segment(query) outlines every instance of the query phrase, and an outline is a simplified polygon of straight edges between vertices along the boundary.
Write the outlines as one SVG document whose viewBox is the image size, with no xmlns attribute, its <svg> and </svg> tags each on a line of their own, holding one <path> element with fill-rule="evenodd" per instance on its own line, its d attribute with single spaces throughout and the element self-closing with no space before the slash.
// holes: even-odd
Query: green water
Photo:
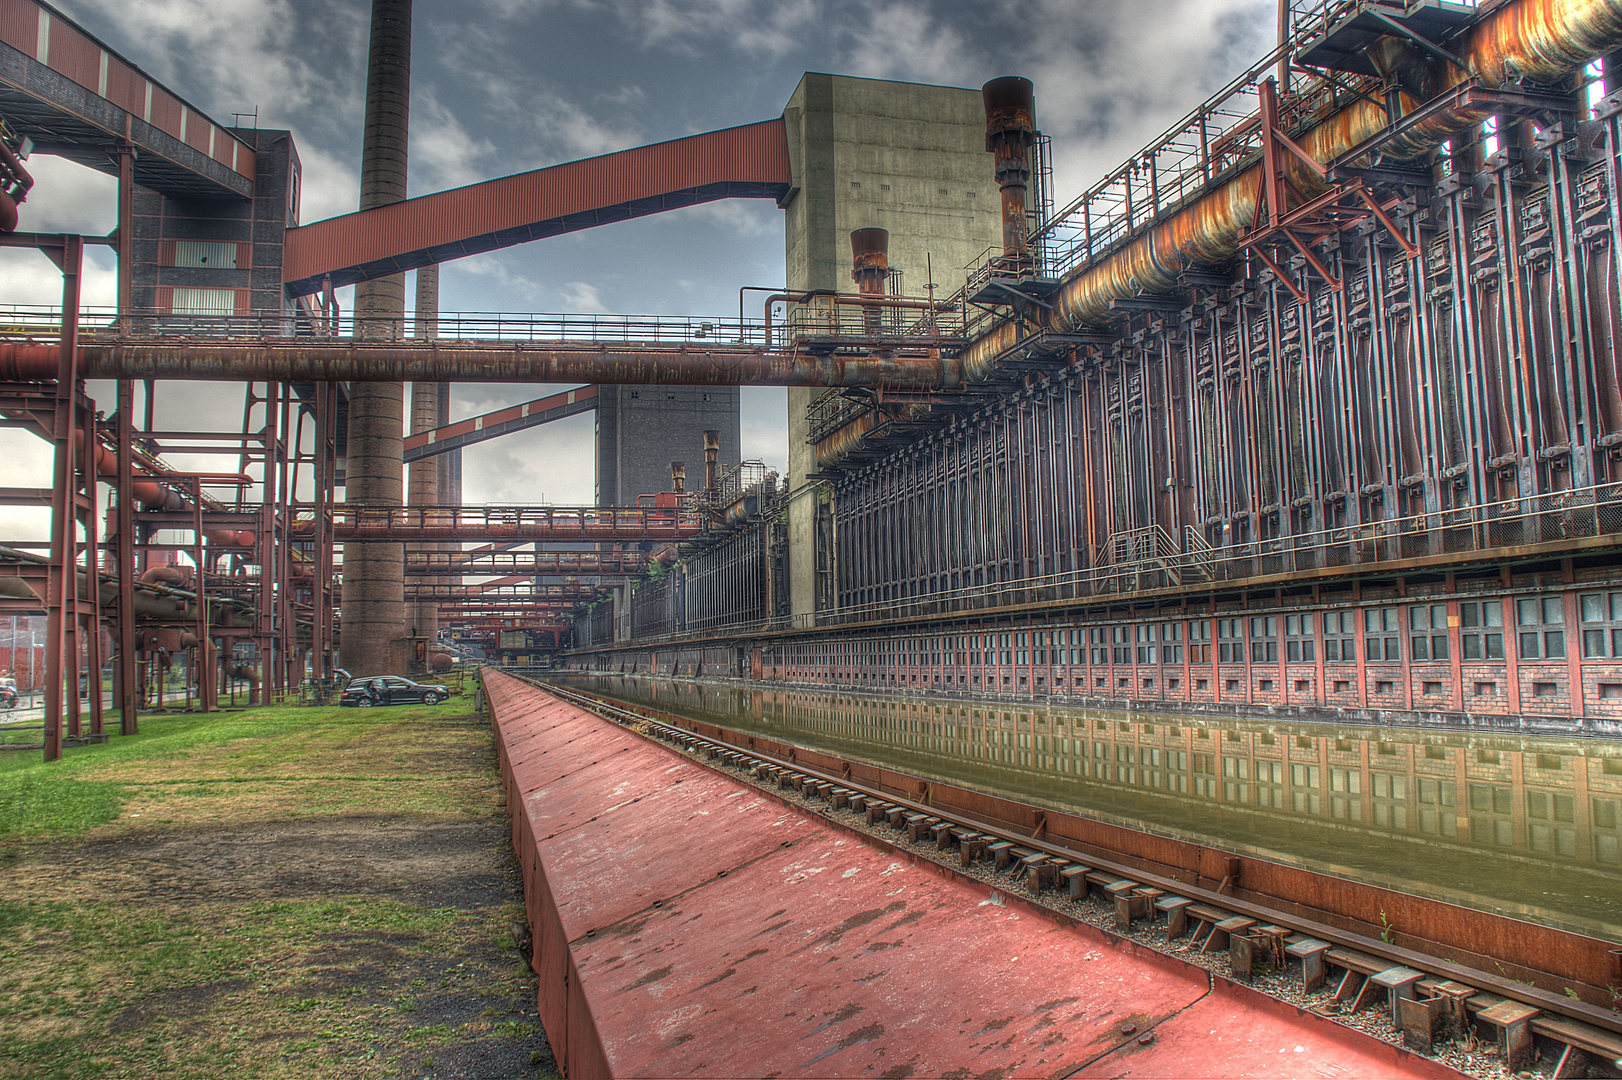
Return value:
<svg viewBox="0 0 1622 1080">
<path fill-rule="evenodd" d="M 1094 710 L 776 689 L 644 677 L 570 674 L 556 676 L 561 684 L 820 751 L 1050 808 L 1615 940 L 1622 939 L 1622 741 L 1456 733 Z"/>
</svg>

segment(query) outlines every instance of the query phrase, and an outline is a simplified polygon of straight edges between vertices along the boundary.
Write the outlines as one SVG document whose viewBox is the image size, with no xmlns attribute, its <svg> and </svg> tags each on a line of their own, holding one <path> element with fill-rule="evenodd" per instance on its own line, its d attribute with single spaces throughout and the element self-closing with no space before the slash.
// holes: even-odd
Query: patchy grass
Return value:
<svg viewBox="0 0 1622 1080">
<path fill-rule="evenodd" d="M 58 764 L 0 756 L 0 1017 L 0 1077 L 214 1077 L 555 1076 L 535 1014 L 533 976 L 512 948 L 510 923 L 524 916 L 488 730 L 454 700 L 441 706 L 365 710 L 266 708 L 239 713 L 142 718 L 142 734 L 72 751 Z"/>
</svg>

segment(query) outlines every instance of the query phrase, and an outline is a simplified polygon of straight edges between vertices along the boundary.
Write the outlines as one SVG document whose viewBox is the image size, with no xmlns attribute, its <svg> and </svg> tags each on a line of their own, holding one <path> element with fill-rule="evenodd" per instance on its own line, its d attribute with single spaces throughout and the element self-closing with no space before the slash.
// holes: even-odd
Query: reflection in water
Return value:
<svg viewBox="0 0 1622 1080">
<path fill-rule="evenodd" d="M 569 672 L 557 681 L 617 699 L 970 788 L 1101 819 L 1613 939 L 1622 937 L 1622 744 L 1573 739 L 1468 735 L 1218 718 L 1153 716 L 1053 707 L 869 696 Z"/>
</svg>

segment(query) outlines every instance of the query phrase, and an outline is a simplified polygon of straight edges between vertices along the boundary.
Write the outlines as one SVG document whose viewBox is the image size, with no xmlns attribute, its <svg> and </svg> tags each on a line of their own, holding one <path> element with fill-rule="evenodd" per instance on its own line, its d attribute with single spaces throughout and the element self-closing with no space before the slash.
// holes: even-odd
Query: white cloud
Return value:
<svg viewBox="0 0 1622 1080">
<path fill-rule="evenodd" d="M 566 284 L 563 290 L 563 307 L 566 312 L 584 314 L 616 314 L 599 295 L 597 286 L 582 281 L 571 281 Z"/>
</svg>

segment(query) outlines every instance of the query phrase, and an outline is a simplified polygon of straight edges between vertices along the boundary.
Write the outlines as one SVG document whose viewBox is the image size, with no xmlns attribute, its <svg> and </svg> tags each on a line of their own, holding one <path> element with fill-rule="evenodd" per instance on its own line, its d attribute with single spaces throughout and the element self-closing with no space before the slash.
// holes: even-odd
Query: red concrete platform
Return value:
<svg viewBox="0 0 1622 1080">
<path fill-rule="evenodd" d="M 995 1077 L 1052 1076 L 1441 1077 L 1458 1075 L 1434 1063 L 1218 979 L 1193 966 L 1005 898 L 986 886 L 869 841 L 507 676 L 486 674 L 534 938 L 542 1022 L 569 1080 L 587 1077 Z"/>
</svg>

